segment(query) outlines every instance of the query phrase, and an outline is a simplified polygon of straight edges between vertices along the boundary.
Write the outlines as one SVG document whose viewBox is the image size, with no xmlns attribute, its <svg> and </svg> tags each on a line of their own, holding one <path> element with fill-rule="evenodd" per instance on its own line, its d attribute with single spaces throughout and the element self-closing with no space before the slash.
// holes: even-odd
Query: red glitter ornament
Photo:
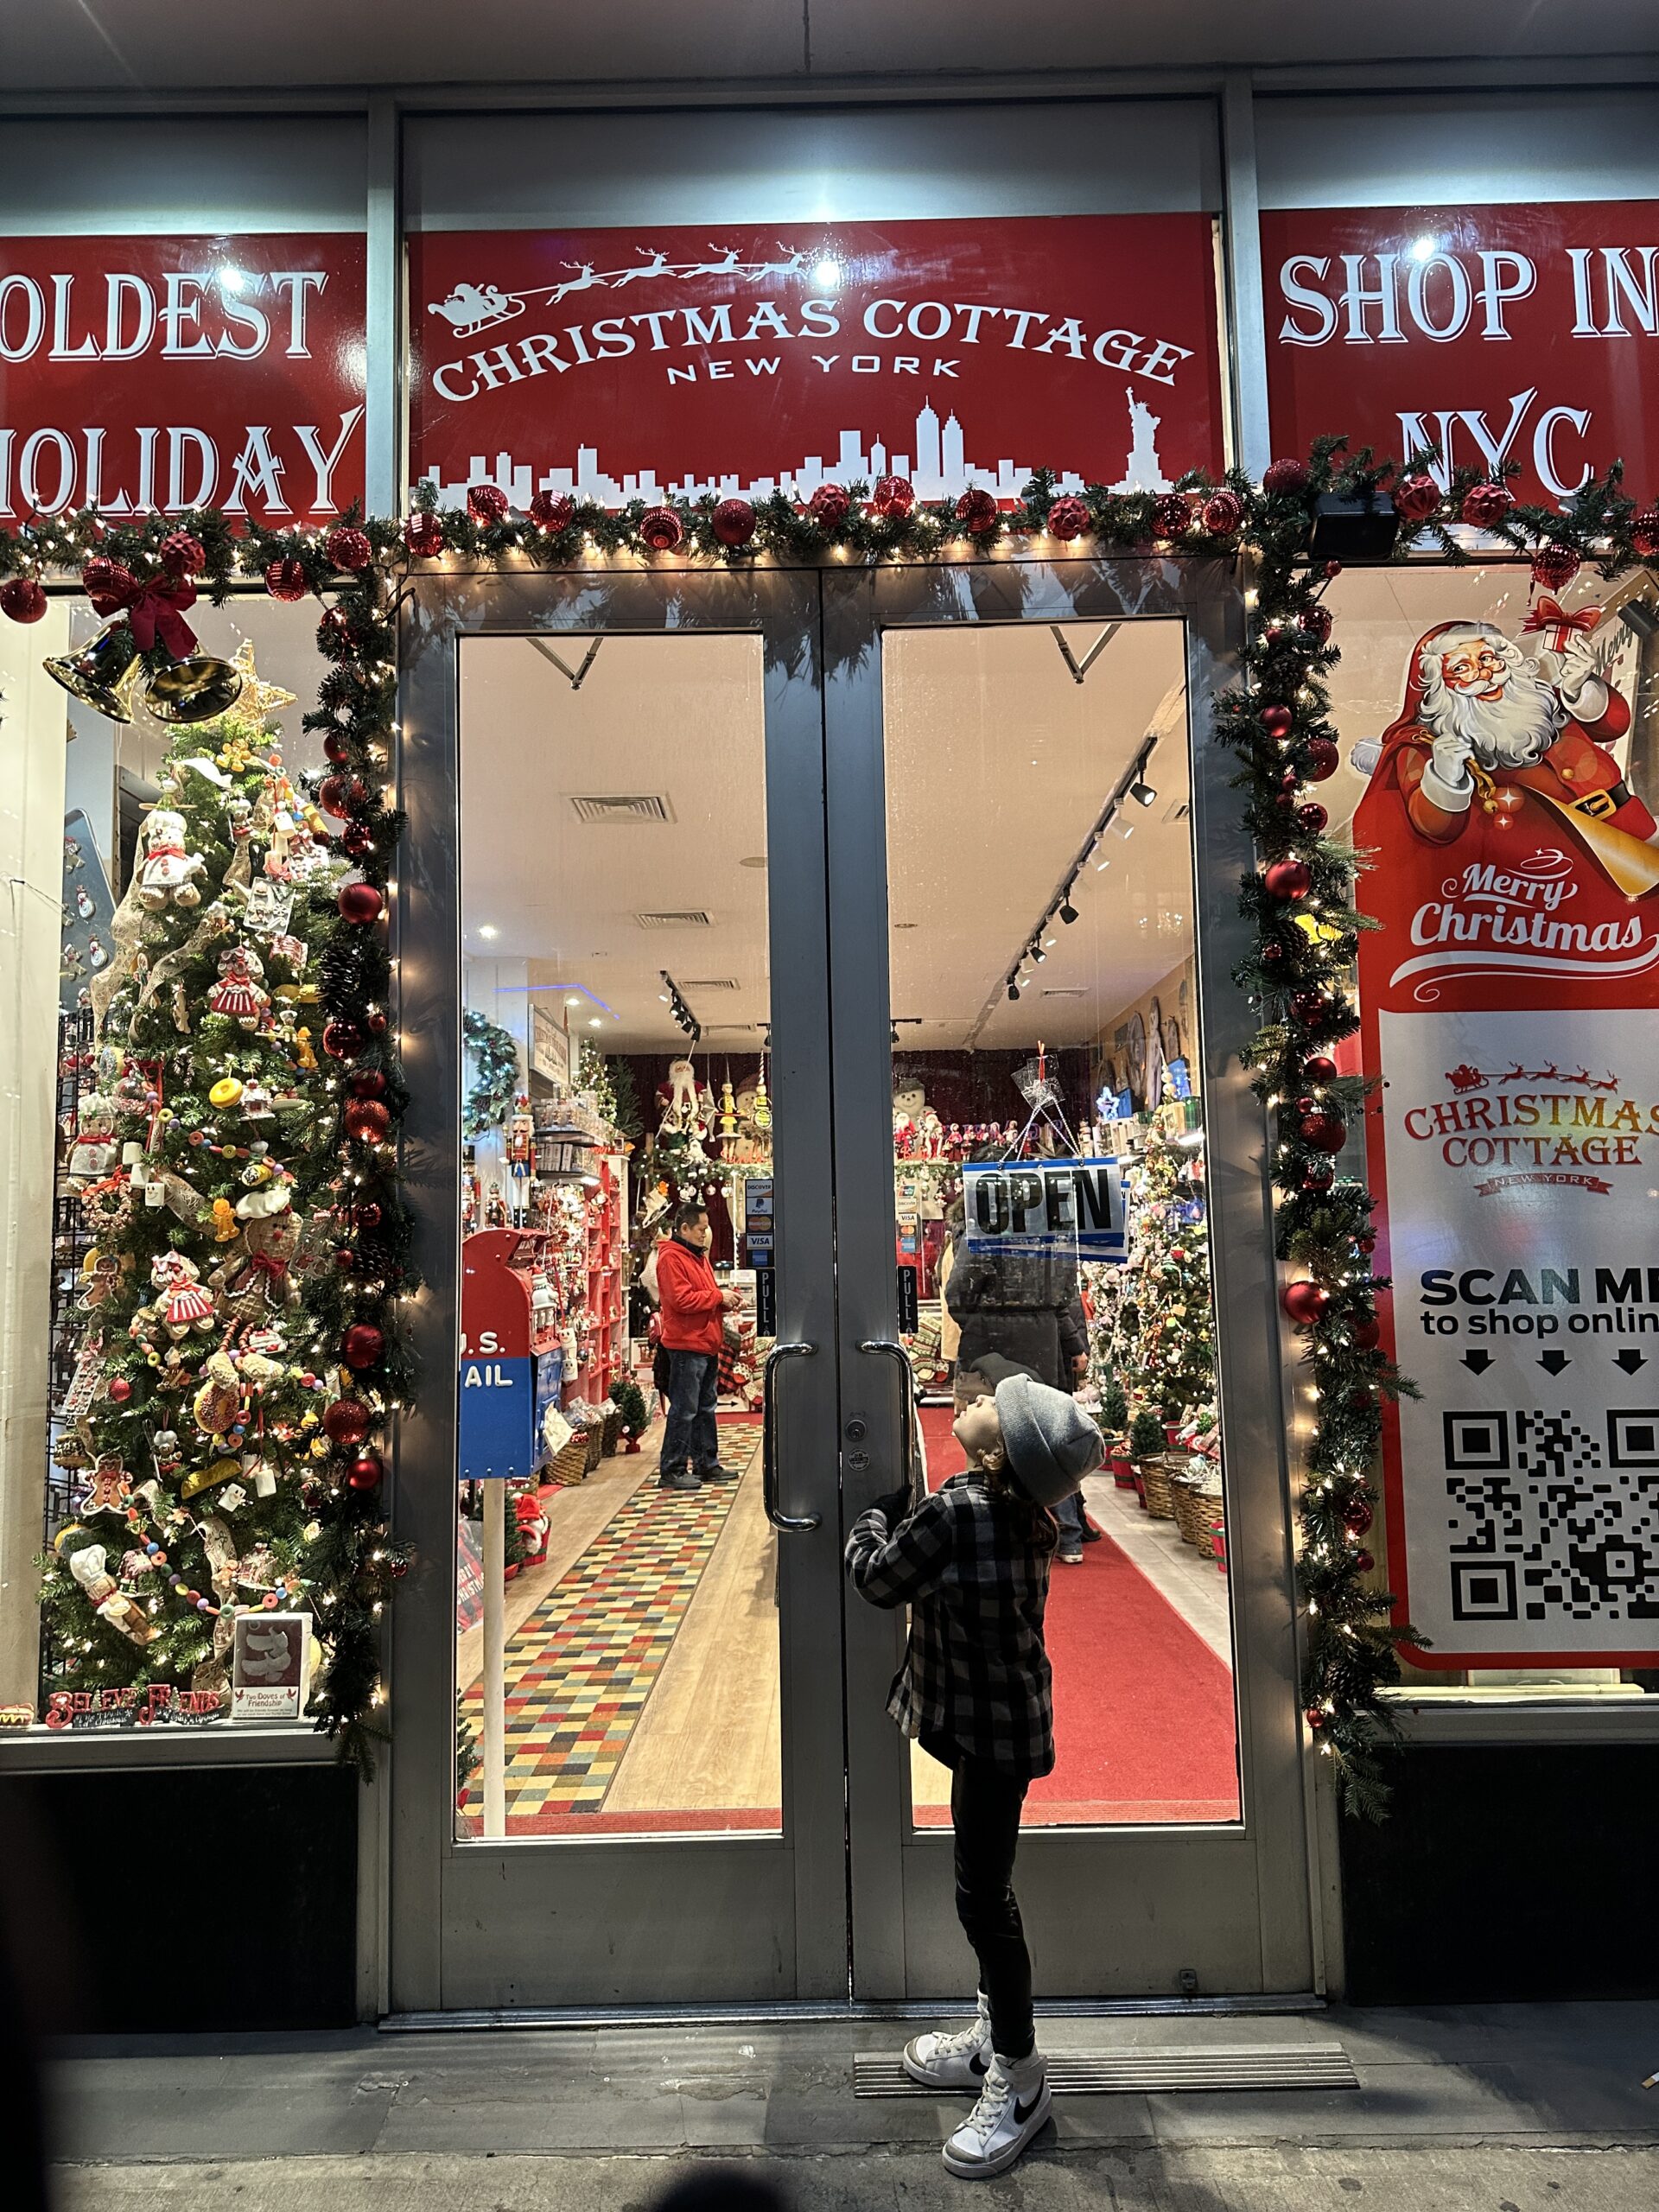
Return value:
<svg viewBox="0 0 1659 2212">
<path fill-rule="evenodd" d="M 1212 493 L 1205 501 L 1200 513 L 1204 530 L 1211 536 L 1224 537 L 1234 536 L 1243 525 L 1245 517 L 1244 504 L 1238 495 L 1229 488 Z"/>
<path fill-rule="evenodd" d="M 1273 461 L 1262 474 L 1262 491 L 1270 497 L 1294 496 L 1306 490 L 1309 481 L 1307 465 L 1299 459 L 1285 458 Z"/>
<path fill-rule="evenodd" d="M 1367 1574 L 1373 1571 L 1376 1565 L 1375 1556 L 1367 1549 L 1361 1548 L 1353 1556 L 1353 1565 L 1361 1574 Z"/>
<path fill-rule="evenodd" d="M 1091 518 L 1086 501 L 1074 495 L 1065 495 L 1054 500 L 1049 510 L 1046 524 L 1049 532 L 1068 543 L 1088 532 L 1091 525 Z"/>
<path fill-rule="evenodd" d="M 385 1471 L 384 1463 L 377 1453 L 369 1452 L 359 1455 L 352 1463 L 346 1477 L 348 1486 L 360 1491 L 375 1490 L 384 1479 Z M 406 1569 L 403 1562 L 395 1562 L 391 1570 L 395 1577 L 400 1577 Z"/>
<path fill-rule="evenodd" d="M 1302 608 L 1297 617 L 1298 627 L 1306 635 L 1311 637 L 1322 645 L 1328 639 L 1332 626 L 1332 619 L 1330 609 L 1322 603 L 1315 602 Z"/>
<path fill-rule="evenodd" d="M 569 495 L 543 491 L 537 493 L 531 500 L 528 511 L 530 518 L 540 529 L 550 534 L 560 533 L 569 525 L 575 516 L 575 501 Z"/>
<path fill-rule="evenodd" d="M 1154 535 L 1160 539 L 1171 540 L 1186 534 L 1192 518 L 1192 509 L 1185 496 L 1178 493 L 1158 496 L 1154 504 Z"/>
<path fill-rule="evenodd" d="M 832 534 L 841 528 L 852 511 L 853 502 L 844 487 L 836 482 L 824 482 L 817 487 L 807 503 L 806 513 L 825 534 Z"/>
<path fill-rule="evenodd" d="M 324 779 L 318 788 L 318 803 L 327 814 L 343 818 L 353 806 L 359 806 L 368 800 L 370 794 L 367 787 L 361 779 L 353 775 L 334 774 Z"/>
<path fill-rule="evenodd" d="M 32 624 L 43 618 L 48 607 L 47 593 L 36 579 L 14 576 L 0 586 L 0 611 L 19 624 Z"/>
<path fill-rule="evenodd" d="M 1313 1325 L 1324 1317 L 1331 1304 L 1331 1294 L 1325 1287 L 1310 1279 L 1301 1279 L 1287 1283 L 1281 1294 L 1281 1304 L 1287 1317 L 1298 1325 Z"/>
<path fill-rule="evenodd" d="M 676 550 L 683 542 L 684 531 L 679 518 L 671 507 L 657 506 L 645 511 L 638 524 L 640 538 L 648 548 L 658 553 Z"/>
<path fill-rule="evenodd" d="M 381 1224 L 384 1211 L 378 1202 L 366 1201 L 351 1207 L 352 1224 L 358 1229 L 372 1231 Z"/>
<path fill-rule="evenodd" d="M 1554 542 L 1535 551 L 1530 565 L 1533 582 L 1544 591 L 1556 594 L 1567 588 L 1579 573 L 1581 564 L 1580 556 L 1571 547 Z"/>
<path fill-rule="evenodd" d="M 1262 945 L 1259 957 L 1262 963 L 1272 968 L 1282 964 L 1287 956 L 1285 948 L 1276 942 L 1270 941 Z"/>
<path fill-rule="evenodd" d="M 1323 833 L 1328 824 L 1329 817 L 1326 809 L 1319 803 L 1309 801 L 1298 807 L 1296 812 L 1298 824 L 1308 836 L 1316 836 Z"/>
<path fill-rule="evenodd" d="M 330 1440 L 343 1446 L 354 1447 L 362 1443 L 371 1432 L 373 1423 L 369 1408 L 359 1401 L 342 1397 L 331 1404 L 323 1414 L 321 1426 Z"/>
<path fill-rule="evenodd" d="M 384 1096 L 387 1086 L 385 1074 L 378 1068 L 363 1070 L 353 1072 L 348 1079 L 348 1089 L 352 1095 L 359 1097 L 378 1097 Z"/>
<path fill-rule="evenodd" d="M 265 585 L 269 595 L 280 601 L 289 603 L 296 602 L 306 596 L 308 588 L 303 563 L 296 556 L 286 556 L 271 561 L 265 569 Z"/>
<path fill-rule="evenodd" d="M 956 519 L 972 535 L 985 535 L 995 528 L 1000 515 L 995 497 L 982 486 L 970 486 L 957 499 L 954 510 Z"/>
<path fill-rule="evenodd" d="M 1350 1332 L 1355 1345 L 1363 1350 L 1371 1350 L 1376 1348 L 1381 1338 L 1380 1324 L 1373 1314 L 1359 1318 L 1351 1325 Z"/>
<path fill-rule="evenodd" d="M 130 570 L 105 556 L 95 555 L 86 562 L 81 574 L 81 588 L 95 603 L 105 597 L 117 601 L 125 601 L 137 591 L 137 582 Z M 113 606 L 106 611 L 113 613 L 117 610 Z"/>
<path fill-rule="evenodd" d="M 324 1052 L 332 1058 L 345 1059 L 354 1058 L 361 1050 L 365 1040 L 363 1031 L 353 1020 L 332 1020 L 325 1023 L 321 1040 Z"/>
<path fill-rule="evenodd" d="M 1340 764 L 1340 753 L 1335 741 L 1325 737 L 1316 737 L 1308 741 L 1304 752 L 1304 773 L 1306 780 L 1316 782 L 1326 780 L 1334 773 Z"/>
<path fill-rule="evenodd" d="M 326 556 L 334 569 L 355 573 L 365 569 L 371 564 L 373 556 L 372 543 L 366 533 L 353 525 L 339 525 L 329 532 L 323 543 Z"/>
<path fill-rule="evenodd" d="M 1334 1169 L 1326 1162 L 1308 1162 L 1303 1167 L 1300 1179 L 1300 1189 L 1310 1195 L 1319 1195 L 1330 1191 L 1335 1180 Z"/>
<path fill-rule="evenodd" d="M 1328 1018 L 1331 1011 L 1330 1003 L 1320 991 L 1305 989 L 1294 992 L 1288 1000 L 1288 1007 L 1293 1019 L 1306 1028 L 1316 1027 Z"/>
<path fill-rule="evenodd" d="M 342 1357 L 346 1365 L 356 1371 L 361 1371 L 376 1364 L 384 1355 L 385 1342 L 383 1332 L 373 1324 L 359 1322 L 349 1325 L 342 1338 Z"/>
<path fill-rule="evenodd" d="M 1312 887 L 1312 872 L 1305 862 L 1294 859 L 1284 859 L 1270 864 L 1265 871 L 1263 878 L 1264 886 L 1270 896 L 1284 901 L 1303 899 Z"/>
<path fill-rule="evenodd" d="M 206 549 L 200 539 L 188 530 L 180 529 L 168 533 L 163 539 L 159 550 L 160 559 L 164 568 L 174 575 L 193 576 L 200 573 L 207 564 Z"/>
<path fill-rule="evenodd" d="M 374 885 L 363 880 L 342 885 L 337 895 L 337 905 L 342 918 L 349 923 L 365 926 L 378 919 L 385 909 L 383 896 Z"/>
<path fill-rule="evenodd" d="M 1501 524 L 1515 504 L 1513 495 L 1502 482 L 1488 481 L 1471 486 L 1464 495 L 1459 510 L 1459 518 L 1464 525 L 1487 531 Z"/>
<path fill-rule="evenodd" d="M 747 544 L 754 535 L 757 520 L 754 508 L 747 499 L 730 498 L 719 502 L 714 512 L 711 525 L 715 537 L 721 544 L 735 549 Z"/>
<path fill-rule="evenodd" d="M 1299 1130 L 1302 1141 L 1314 1150 L 1333 1154 L 1340 1150 L 1346 1140 L 1346 1124 L 1342 1116 L 1324 1107 L 1300 1117 Z"/>
<path fill-rule="evenodd" d="M 1356 1496 L 1344 1509 L 1341 1516 L 1344 1527 L 1351 1535 L 1363 1535 L 1368 1533 L 1373 1524 L 1374 1515 L 1370 1503 L 1363 1496 Z"/>
<path fill-rule="evenodd" d="M 384 1103 L 377 1100 L 352 1100 L 346 1107 L 342 1122 L 348 1135 L 361 1142 L 376 1142 L 384 1139 L 390 1127 L 390 1110 Z"/>
<path fill-rule="evenodd" d="M 871 497 L 871 504 L 879 515 L 888 520 L 902 520 L 910 515 L 917 503 L 913 485 L 905 476 L 884 475 L 876 480 Z"/>
<path fill-rule="evenodd" d="M 480 526 L 495 525 L 505 520 L 509 512 L 510 503 L 506 494 L 497 486 L 486 483 L 470 486 L 467 499 L 467 512 L 472 520 Z"/>
<path fill-rule="evenodd" d="M 1294 719 L 1291 709 L 1281 703 L 1263 707 L 1257 717 L 1264 734 L 1271 741 L 1282 743 L 1291 736 L 1294 725 Z"/>
<path fill-rule="evenodd" d="M 346 854 L 354 859 L 361 859 L 373 849 L 373 834 L 366 825 L 359 823 L 351 823 L 340 834 L 340 842 Z"/>
<path fill-rule="evenodd" d="M 1422 471 L 1402 478 L 1394 487 L 1393 502 L 1395 512 L 1402 521 L 1408 523 L 1421 522 L 1434 513 L 1440 505 L 1442 493 L 1433 477 Z"/>
<path fill-rule="evenodd" d="M 404 535 L 405 545 L 410 554 L 416 558 L 433 558 L 442 554 L 445 546 L 444 529 L 441 519 L 435 512 L 421 510 L 412 512 L 405 523 Z"/>
<path fill-rule="evenodd" d="M 1637 512 L 1632 518 L 1630 527 L 1632 548 L 1640 558 L 1646 560 L 1659 558 L 1659 506 L 1650 505 Z"/>
</svg>

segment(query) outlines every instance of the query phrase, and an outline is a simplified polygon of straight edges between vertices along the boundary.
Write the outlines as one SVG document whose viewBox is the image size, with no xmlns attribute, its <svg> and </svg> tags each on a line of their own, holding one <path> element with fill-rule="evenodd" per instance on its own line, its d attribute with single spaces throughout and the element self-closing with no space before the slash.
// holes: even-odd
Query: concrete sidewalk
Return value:
<svg viewBox="0 0 1659 2212">
<path fill-rule="evenodd" d="M 72 2212 L 143 2206 L 182 2212 L 236 2202 L 239 2212 L 385 2212 L 421 2198 L 453 2212 L 638 2212 L 691 2164 L 726 2158 L 766 2174 L 799 2212 L 961 2205 L 963 2186 L 944 2174 L 937 2152 L 963 2101 L 852 2095 L 852 2056 L 903 2040 L 907 2024 L 833 2023 L 273 2037 L 78 2048 L 60 2054 L 50 2073 L 60 2202 Z M 1338 2043 L 1354 2063 L 1356 2088 L 1073 2095 L 1056 2100 L 1054 2122 L 1019 2169 L 988 2190 L 1021 2209 L 1113 2205 L 1126 2212 L 1294 2212 L 1366 2196 L 1378 2212 L 1490 2207 L 1493 2212 L 1631 2212 L 1659 2204 L 1659 2092 L 1640 2086 L 1659 2066 L 1659 2003 L 1374 2011 L 1337 2009 L 1305 2016 L 1056 2018 L 1042 2031 L 1046 2049 L 1081 2053 Z"/>
</svg>

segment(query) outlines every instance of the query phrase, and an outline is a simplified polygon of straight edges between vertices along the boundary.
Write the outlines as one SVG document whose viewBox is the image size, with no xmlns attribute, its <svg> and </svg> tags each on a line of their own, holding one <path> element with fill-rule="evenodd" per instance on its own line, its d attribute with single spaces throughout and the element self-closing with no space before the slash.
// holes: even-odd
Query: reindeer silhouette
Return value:
<svg viewBox="0 0 1659 2212">
<path fill-rule="evenodd" d="M 642 265 L 611 273 L 607 280 L 613 289 L 622 289 L 639 279 L 674 274 L 676 270 L 660 247 L 648 249 L 636 246 L 636 251 L 645 255 L 648 251 L 652 257 Z"/>
<path fill-rule="evenodd" d="M 580 266 L 580 276 L 562 283 L 552 291 L 550 305 L 556 305 L 567 296 L 590 289 L 605 286 L 607 279 L 595 275 L 593 263 L 578 264 L 566 261 L 562 265 L 575 268 Z"/>
</svg>

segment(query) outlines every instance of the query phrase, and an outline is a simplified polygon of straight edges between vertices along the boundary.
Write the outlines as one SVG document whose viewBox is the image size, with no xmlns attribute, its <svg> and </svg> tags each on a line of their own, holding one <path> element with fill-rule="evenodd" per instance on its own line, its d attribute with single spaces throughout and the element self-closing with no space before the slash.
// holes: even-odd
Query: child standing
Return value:
<svg viewBox="0 0 1659 2212">
<path fill-rule="evenodd" d="M 1033 2030 L 1031 1963 L 1011 1878 L 1028 1783 L 1053 1769 L 1052 1682 L 1042 1626 L 1057 1529 L 1048 1509 L 1072 1493 L 1103 1456 L 1101 1433 L 1070 1396 L 1001 1360 L 995 1392 L 964 1406 L 953 1426 L 969 1466 L 912 1509 L 907 1489 L 880 1499 L 855 1522 L 846 1548 L 847 1569 L 859 1594 L 880 1607 L 912 1606 L 907 1653 L 887 1706 L 902 1731 L 950 1769 L 957 1914 L 980 1966 L 978 2017 L 966 2031 L 921 2035 L 906 2047 L 903 2063 L 914 2079 L 936 2088 L 979 2089 L 977 2104 L 943 2150 L 947 2170 L 963 2177 L 992 2177 L 1013 2165 L 1047 2118 L 1051 2099 Z"/>
</svg>

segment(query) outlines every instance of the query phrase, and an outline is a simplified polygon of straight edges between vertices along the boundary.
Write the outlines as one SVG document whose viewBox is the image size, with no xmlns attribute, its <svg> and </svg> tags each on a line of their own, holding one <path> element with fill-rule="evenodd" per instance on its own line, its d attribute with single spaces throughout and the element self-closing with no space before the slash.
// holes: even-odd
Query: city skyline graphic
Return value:
<svg viewBox="0 0 1659 2212">
<path fill-rule="evenodd" d="M 476 485 L 493 484 L 522 512 L 537 492 L 564 493 L 616 509 L 633 500 L 693 499 L 705 496 L 764 499 L 778 493 L 804 503 L 825 481 L 871 480 L 885 474 L 910 478 L 919 500 L 951 499 L 976 485 L 1010 502 L 1018 499 L 1035 465 L 1006 454 L 989 463 L 968 454 L 968 433 L 953 409 L 942 424 L 930 398 L 915 415 L 908 451 L 856 428 L 841 429 L 834 457 L 810 454 L 772 474 L 745 479 L 741 473 L 666 474 L 658 463 L 613 474 L 602 467 L 598 447 L 578 445 L 573 464 L 499 450 L 492 465 L 483 454 L 473 454 L 465 476 L 448 479 L 435 464 L 420 480 L 459 505 Z M 1123 474 L 1108 487 L 1116 492 L 1166 492 L 1173 487 L 1156 445 L 1160 420 L 1127 387 L 1128 435 Z M 1087 479 L 1072 469 L 1058 471 L 1058 489 L 1081 493 Z"/>
</svg>

